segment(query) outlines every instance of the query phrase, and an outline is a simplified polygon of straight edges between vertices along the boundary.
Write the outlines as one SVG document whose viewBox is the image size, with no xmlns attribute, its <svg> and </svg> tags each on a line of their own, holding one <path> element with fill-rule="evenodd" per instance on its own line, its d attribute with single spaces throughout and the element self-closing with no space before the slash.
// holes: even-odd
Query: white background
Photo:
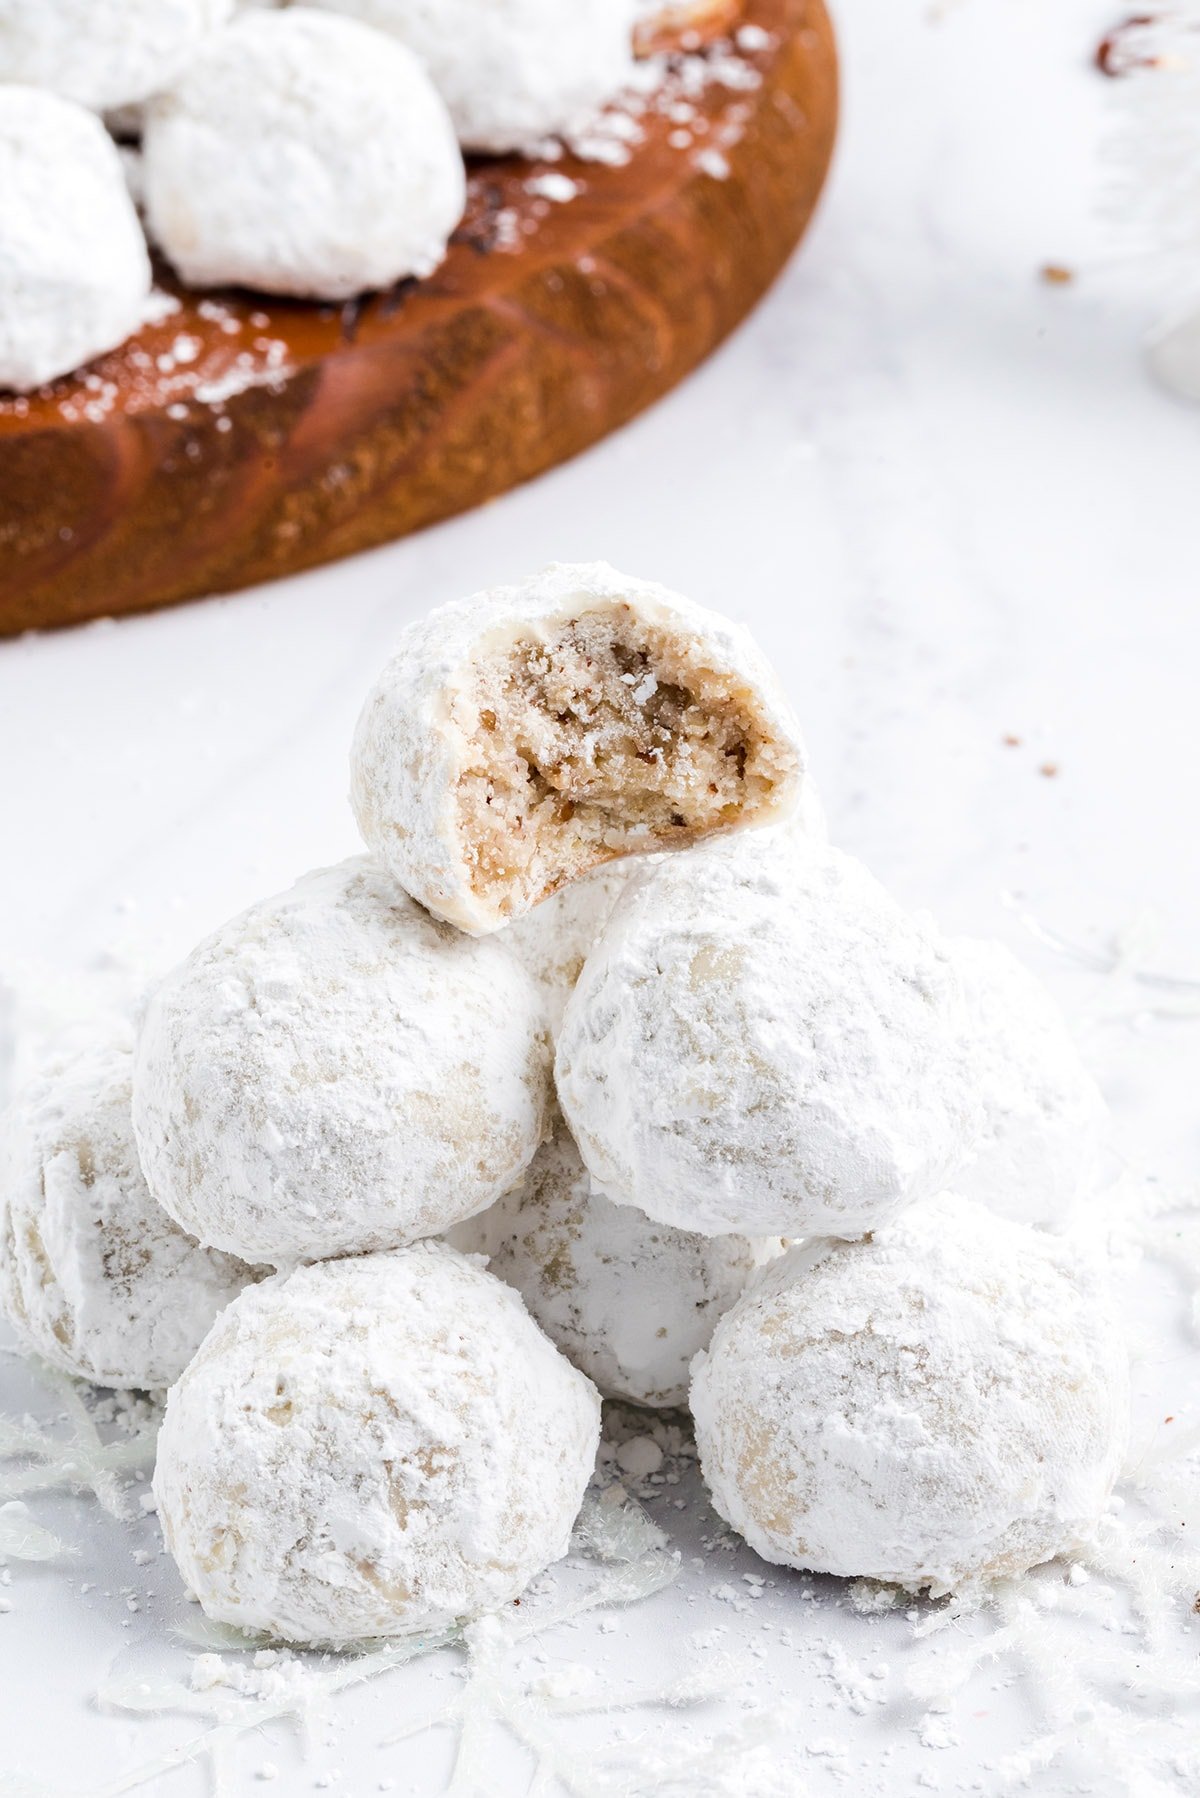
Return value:
<svg viewBox="0 0 1200 1798">
<path fill-rule="evenodd" d="M 400 624 L 428 606 L 559 559 L 606 558 L 746 620 L 779 663 L 802 718 L 836 841 L 861 855 L 906 901 L 931 907 L 950 928 L 1003 935 L 1044 971 L 1073 1011 L 1115 1108 L 1122 1154 L 1182 1194 L 1196 1182 L 1197 1024 L 1139 1016 L 1136 982 L 1119 989 L 1043 948 L 1023 918 L 1103 957 L 1135 922 L 1152 968 L 1200 980 L 1197 501 L 1199 415 L 1152 388 L 1139 365 L 1139 338 L 1162 304 L 1152 263 L 1129 261 L 1103 205 L 1115 93 L 1088 65 L 1111 9 L 1092 0 L 959 0 L 936 13 L 911 0 L 844 0 L 845 122 L 834 179 L 809 241 L 751 323 L 684 389 L 600 449 L 517 494 L 411 541 L 272 588 L 147 618 L 0 645 L 0 972 L 31 1019 L 175 957 L 234 910 L 356 847 L 345 799 L 347 741 L 361 699 Z M 1003 1659 L 953 1712 L 948 1748 L 922 1746 L 921 1708 L 891 1695 L 915 1649 L 903 1618 L 863 1619 L 784 1575 L 757 1605 L 735 1608 L 709 1591 L 728 1575 L 723 1556 L 603 1632 L 593 1620 L 546 1640 L 549 1661 L 587 1662 L 616 1683 L 696 1670 L 695 1632 L 723 1624 L 726 1651 L 757 1630 L 766 1660 L 734 1696 L 799 1703 L 805 1718 L 772 1753 L 778 1784 L 748 1761 L 747 1792 L 878 1791 L 1000 1789 L 995 1764 L 1042 1725 Z M 134 1538 L 75 1499 L 35 1508 L 84 1551 L 68 1569 L 16 1567 L 0 1627 L 0 1770 L 40 1777 L 51 1792 L 107 1790 L 121 1769 L 197 1732 L 195 1719 L 122 1720 L 96 1712 L 91 1697 L 111 1668 L 184 1666 L 177 1581 L 164 1560 L 148 1575 L 128 1562 Z M 291 1792 L 334 1774 L 340 1791 L 440 1792 L 449 1754 L 444 1734 L 381 1752 L 380 1736 L 458 1684 L 450 1670 L 399 1672 L 338 1704 L 306 1763 L 288 1727 L 234 1749 L 230 1789 L 251 1791 L 266 1758 Z M 1179 1292 L 1154 1275 L 1141 1328 L 1139 1446 L 1154 1447 L 1164 1414 L 1195 1415 L 1200 1356 L 1170 1336 Z M 1154 1746 L 1161 1785 L 1138 1785 L 1084 1718 L 1074 1732 L 1093 1763 L 1031 1771 L 1035 1790 L 1194 1791 L 1161 1757 L 1185 1730 L 1165 1721 Z M 887 1702 L 856 1710 L 821 1656 L 830 1633 L 863 1665 L 888 1663 Z M 496 1731 L 482 1793 L 524 1792 L 529 1763 Z M 646 1728 L 663 1751 L 725 1725 L 721 1717 L 670 1712 Z M 0 1358 L 0 1397 L 9 1411 L 32 1403 L 24 1370 Z M 699 1502 L 663 1520 L 689 1554 L 705 1525 Z M 578 1742 L 610 1743 L 617 1722 L 581 1724 Z M 1076 271 L 1065 288 L 1038 280 L 1046 261 Z M 204 1790 L 200 1773 L 183 1772 L 163 1790 Z M 611 1790 L 667 1790 L 659 1773 Z M 156 1591 L 132 1614 L 119 1588 Z"/>
</svg>

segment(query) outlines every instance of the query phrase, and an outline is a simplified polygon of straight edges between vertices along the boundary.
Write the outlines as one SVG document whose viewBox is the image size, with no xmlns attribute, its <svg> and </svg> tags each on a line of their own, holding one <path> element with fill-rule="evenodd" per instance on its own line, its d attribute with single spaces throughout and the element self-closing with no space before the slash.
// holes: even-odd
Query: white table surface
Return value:
<svg viewBox="0 0 1200 1798">
<path fill-rule="evenodd" d="M 401 622 L 432 604 L 560 559 L 607 558 L 747 620 L 779 663 L 802 716 L 835 838 L 952 929 L 1005 936 L 1042 970 L 1070 1008 L 1115 1109 L 1121 1155 L 1185 1203 L 1197 1184 L 1199 1023 L 1158 1014 L 1161 988 L 1088 971 L 1032 934 L 1028 920 L 1103 959 L 1133 926 L 1143 967 L 1200 980 L 1197 463 L 1200 414 L 1157 393 L 1139 366 L 1139 338 L 1159 306 L 1153 266 L 1128 262 L 1102 204 L 1114 92 L 1088 65 L 1112 10 L 1103 0 L 964 0 L 935 9 L 911 0 L 842 0 L 846 120 L 833 182 L 811 238 L 752 322 L 683 389 L 604 446 L 517 494 L 410 541 L 277 586 L 152 617 L 0 645 L 0 977 L 15 994 L 17 1063 L 48 1028 L 174 958 L 235 909 L 356 848 L 345 798 L 347 740 L 361 699 Z M 1150 1696 L 1150 1731 L 1120 1721 L 1144 1658 L 1115 1585 L 1104 1620 L 1078 1626 L 1126 1657 L 1082 1698 L 1053 1691 L 1060 1649 L 1030 1682 L 1010 1636 L 938 1713 L 916 1696 L 932 1651 L 901 1612 L 863 1618 L 836 1588 L 771 1571 L 749 1554 L 698 1549 L 711 1524 L 697 1495 L 678 1511 L 673 1488 L 651 1506 L 685 1556 L 681 1578 L 655 1599 L 546 1633 L 544 1664 L 616 1692 L 730 1665 L 728 1704 L 594 1714 L 557 1723 L 580 1792 L 888 1793 L 938 1789 L 1182 1793 L 1198 1789 L 1196 1695 Z M 0 1790 L 95 1793 L 203 1726 L 194 1716 L 118 1716 L 94 1704 L 105 1679 L 188 1674 L 180 1623 L 196 1624 L 167 1560 L 132 1563 L 130 1549 L 158 1545 L 154 1519 L 114 1525 L 87 1500 L 64 1497 L 29 1502 L 78 1552 L 63 1564 L 13 1563 L 0 1618 Z M 284 1791 L 440 1793 L 451 1757 L 445 1730 L 384 1750 L 381 1739 L 462 1688 L 447 1655 L 334 1698 L 308 1749 L 286 1721 L 235 1742 L 224 1759 L 228 1791 L 253 1792 L 270 1762 Z M 1186 1329 L 1189 1287 L 1122 1235 L 1122 1274 L 1137 1325 L 1139 1457 L 1200 1411 L 1200 1353 Z M 497 1723 L 470 1791 L 505 1798 L 527 1790 L 530 1760 Z M 0 1354 L 0 1408 L 56 1411 L 14 1356 Z M 611 1777 L 602 1755 L 642 1731 L 659 1771 Z M 748 1570 L 774 1580 L 756 1604 L 713 1593 Z M 202 1792 L 207 1773 L 191 1766 L 146 1788 Z M 991 1615 L 945 1632 L 958 1648 L 1002 1627 Z M 1182 1607 L 1169 1624 L 1185 1657 L 1200 1645 Z M 1061 1748 L 1021 1761 L 1029 1740 L 1058 1728 Z M 733 1730 L 735 1777 L 706 1743 Z M 1038 280 L 1046 261 L 1077 271 L 1063 288 Z"/>
</svg>

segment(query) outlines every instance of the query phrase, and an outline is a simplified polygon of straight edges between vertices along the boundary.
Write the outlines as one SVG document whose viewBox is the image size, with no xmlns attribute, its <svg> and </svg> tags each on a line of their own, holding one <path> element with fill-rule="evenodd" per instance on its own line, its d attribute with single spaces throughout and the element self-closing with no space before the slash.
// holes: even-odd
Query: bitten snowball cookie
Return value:
<svg viewBox="0 0 1200 1798">
<path fill-rule="evenodd" d="M 423 1243 L 403 1252 L 309 1267 L 247 1291 L 218 1322 L 168 1400 L 153 1483 L 165 1539 L 187 1583 L 211 1618 L 297 1642 L 335 1645 L 443 1626 L 512 1601 L 533 1577 L 564 1554 L 599 1445 L 599 1402 L 593 1386 L 548 1343 L 513 1292 L 442 1244 Z"/>
<path fill-rule="evenodd" d="M 525 149 L 547 135 L 566 132 L 586 124 L 602 103 L 619 91 L 632 71 L 632 38 L 637 9 L 633 0 L 526 0 L 319 0 L 325 8 L 353 16 L 402 40 L 421 58 L 448 105 L 461 142 L 470 149 L 493 152 Z"/>
<path fill-rule="evenodd" d="M 538 1153 L 520 1185 L 485 1213 L 455 1227 L 449 1238 L 458 1249 L 489 1255 L 489 1271 L 517 1289 L 535 1319 L 560 1350 L 608 1396 L 655 1408 L 686 1405 L 690 1362 L 758 1269 L 783 1251 L 781 1238 L 703 1237 L 657 1224 L 631 1206 L 613 1204 L 592 1182 L 562 1122 Z"/>
<path fill-rule="evenodd" d="M 1077 1547 L 1094 1530 L 1122 1463 L 1128 1432 L 1128 1370 L 1125 1344 L 1095 1274 L 1064 1243 L 946 1195 L 922 1203 L 874 1238 L 855 1244 L 816 1242 L 790 1252 L 723 1319 L 694 1372 L 692 1403 L 702 1467 L 717 1509 L 765 1559 L 817 1572 L 869 1577 L 939 1594 L 1028 1568 Z"/>
<path fill-rule="evenodd" d="M 147 99 L 175 79 L 209 36 L 233 14 L 233 0 L 0 0 L 0 79 L 51 89 L 98 111 L 118 108 Z"/>
<path fill-rule="evenodd" d="M 686 846 L 704 836 L 789 813 L 797 802 L 804 766 L 797 726 L 766 662 L 744 630 L 656 585 L 623 576 L 604 563 L 552 566 L 522 586 L 497 588 L 436 610 L 407 628 L 360 717 L 351 757 L 353 807 L 364 839 L 412 896 L 471 934 L 486 934 L 541 902 L 570 880 L 620 856 Z"/>
<path fill-rule="evenodd" d="M 950 958 L 931 927 L 907 915 L 859 863 L 833 849 L 777 835 L 757 855 L 732 839 L 663 862 L 629 885 L 569 999 L 557 1045 L 556 1079 L 560 1102 L 586 1164 L 611 1197 L 639 1207 L 662 1222 L 706 1233 L 859 1236 L 916 1199 L 939 1189 L 969 1153 L 980 1119 L 961 1045 L 966 1006 Z"/>
<path fill-rule="evenodd" d="M 96 117 L 70 102 L 33 88 L 0 85 L 0 389 L 29 390 L 71 371 L 116 346 L 139 327 L 151 287 L 150 263 L 134 206 L 129 196 L 118 151 Z M 5 36 L 0 18 L 0 47 Z"/>
<path fill-rule="evenodd" d="M 1021 1221 L 1050 1227 L 1062 1225 L 1096 1179 L 1107 1125 L 1107 1109 L 1094 1080 L 1083 1065 L 1062 1012 L 1035 976 L 1000 942 L 956 937 L 947 943 L 964 984 L 971 1018 L 977 1084 L 984 1111 L 984 1127 L 973 1159 L 954 1179 L 955 1190 Z"/>
<path fill-rule="evenodd" d="M 241 1261 L 202 1247 L 181 1232 L 150 1196 L 138 1162 L 130 1114 L 132 1055 L 125 1047 L 91 1050 L 49 1064 L 0 1115 L 0 1304 L 24 1344 L 69 1374 L 110 1386 L 153 1388 L 168 1386 L 181 1374 L 214 1319 L 254 1275 Z"/>
<path fill-rule="evenodd" d="M 336 299 L 434 270 L 465 205 L 465 173 L 447 112 L 416 58 L 400 44 L 353 22 L 302 8 L 244 11 L 195 59 L 176 86 L 149 106 L 144 135 L 146 203 L 150 231 L 189 286 L 238 284 L 273 293 Z"/>
<path fill-rule="evenodd" d="M 209 1243 L 272 1265 L 389 1247 L 439 1232 L 490 1203 L 517 1180 L 543 1137 L 548 1095 L 548 1045 L 541 1001 L 531 978 L 499 944 L 474 942 L 427 916 L 366 857 L 306 875 L 289 892 L 258 904 L 201 944 L 151 997 L 139 1039 L 133 1111 L 141 1157 L 152 1192 L 183 1227 Z"/>
</svg>

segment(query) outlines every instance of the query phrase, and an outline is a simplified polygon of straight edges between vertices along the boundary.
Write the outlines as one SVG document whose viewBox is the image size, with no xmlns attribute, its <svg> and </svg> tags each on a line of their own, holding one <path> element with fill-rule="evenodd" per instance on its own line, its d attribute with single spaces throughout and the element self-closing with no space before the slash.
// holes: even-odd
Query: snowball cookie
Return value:
<svg viewBox="0 0 1200 1798">
<path fill-rule="evenodd" d="M 633 71 L 632 42 L 637 0 L 632 0 L 513 0 L 319 0 L 327 9 L 350 15 L 399 38 L 421 58 L 448 105 L 461 143 L 473 150 L 496 152 L 527 149 L 543 137 L 584 126 L 604 102 L 619 91 Z"/>
<path fill-rule="evenodd" d="M 593 1386 L 554 1349 L 510 1289 L 442 1243 L 423 1243 L 396 1253 L 306 1267 L 247 1291 L 218 1321 L 168 1400 L 153 1484 L 165 1539 L 188 1586 L 213 1619 L 296 1642 L 335 1645 L 439 1627 L 512 1601 L 531 1579 L 564 1554 L 599 1445 L 599 1400 Z"/>
<path fill-rule="evenodd" d="M 622 892 L 630 882 L 658 861 L 660 857 L 629 857 L 609 864 L 567 885 L 540 905 L 512 922 L 503 939 L 541 984 L 553 1035 L 559 1032 L 567 999 L 577 982 L 587 956 L 597 944 Z M 738 852 L 752 858 L 766 851 L 779 832 L 826 842 L 828 833 L 824 811 L 811 778 L 804 779 L 798 809 L 786 823 L 737 835 Z"/>
<path fill-rule="evenodd" d="M 146 99 L 173 81 L 199 50 L 205 39 L 231 16 L 234 0 L 0 0 L 0 82 L 21 82 L 57 92 L 98 111 L 117 108 Z"/>
<path fill-rule="evenodd" d="M 1083 1065 L 1064 1016 L 1042 984 L 1001 942 L 963 938 L 950 939 L 948 945 L 965 987 L 971 1017 L 977 1084 L 984 1111 L 984 1127 L 973 1159 L 954 1179 L 955 1190 L 1021 1221 L 1051 1227 L 1067 1223 L 1072 1208 L 1096 1181 L 1107 1124 L 1107 1109 L 1094 1080 Z"/>
<path fill-rule="evenodd" d="M 942 1195 L 916 1206 L 873 1238 L 854 1244 L 819 1241 L 789 1251 L 726 1316 L 695 1366 L 691 1397 L 701 1464 L 717 1509 L 766 1560 L 842 1576 L 865 1576 L 943 1595 L 986 1578 L 1015 1573 L 1079 1546 L 1099 1519 L 1121 1466 L 1128 1434 L 1128 1372 L 1126 1346 L 1097 1276 L 1065 1243 L 993 1214 L 973 1202 Z"/>
<path fill-rule="evenodd" d="M 690 1362 L 758 1269 L 783 1251 L 781 1238 L 703 1237 L 658 1224 L 632 1207 L 614 1204 L 593 1184 L 561 1119 L 552 1138 L 540 1149 L 520 1185 L 488 1211 L 455 1227 L 448 1239 L 461 1251 L 488 1254 L 490 1271 L 518 1290 L 536 1321 L 568 1359 L 590 1377 L 605 1396 L 655 1407 L 683 1406 L 687 1401 Z"/>
<path fill-rule="evenodd" d="M 467 932 L 484 935 L 541 902 L 565 883 L 622 855 L 685 847 L 703 836 L 788 813 L 796 804 L 804 767 L 797 726 L 768 666 L 745 630 L 657 585 L 621 575 L 606 564 L 553 565 L 522 586 L 496 588 L 438 609 L 408 627 L 361 714 L 352 751 L 352 804 L 364 839 L 416 899 Z"/>
<path fill-rule="evenodd" d="M 0 387 L 27 391 L 69 372 L 120 343 L 139 327 L 151 287 L 150 265 L 137 214 L 128 192 L 118 151 L 96 116 L 53 94 L 26 87 L 0 85 Z M 0 15 L 0 46 L 5 39 Z"/>
<path fill-rule="evenodd" d="M 254 1275 L 241 1261 L 200 1246 L 178 1229 L 152 1198 L 139 1166 L 130 1116 L 132 1053 L 116 1044 L 51 1062 L 0 1115 L 0 1305 L 23 1344 L 65 1372 L 103 1385 L 143 1388 L 167 1387 L 179 1376 L 217 1315 Z"/>
<path fill-rule="evenodd" d="M 304 8 L 246 11 L 204 49 L 173 88 L 148 107 L 144 136 L 147 213 L 150 231 L 189 286 L 237 284 L 274 293 L 338 300 L 410 275 L 427 275 L 438 265 L 465 205 L 465 173 L 446 109 L 415 57 L 400 44 L 358 24 Z"/>
<path fill-rule="evenodd" d="M 545 1133 L 549 1052 L 541 999 L 530 977 L 500 944 L 475 942 L 430 918 L 364 856 L 305 876 L 290 891 L 254 906 L 203 942 L 151 997 L 139 1039 L 133 1110 L 140 1152 L 151 1190 L 182 1226 L 206 1242 L 272 1265 L 389 1247 L 437 1233 L 488 1205 L 519 1178 Z"/>
<path fill-rule="evenodd" d="M 563 1111 L 590 1171 L 612 1197 L 641 1208 L 659 1221 L 706 1233 L 857 1236 L 944 1184 L 969 1153 L 980 1119 L 962 1049 L 966 1005 L 949 955 L 929 925 L 906 914 L 857 861 L 826 846 L 778 836 L 753 857 L 732 841 L 710 845 L 650 869 L 622 895 L 568 1002 L 558 1042 L 556 1080 Z"/>
</svg>

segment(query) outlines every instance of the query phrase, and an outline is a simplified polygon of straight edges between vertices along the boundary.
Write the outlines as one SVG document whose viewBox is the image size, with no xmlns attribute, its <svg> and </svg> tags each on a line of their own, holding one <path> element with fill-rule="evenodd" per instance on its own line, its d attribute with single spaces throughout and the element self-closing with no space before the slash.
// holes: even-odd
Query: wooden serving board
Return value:
<svg viewBox="0 0 1200 1798">
<path fill-rule="evenodd" d="M 700 91 L 696 57 L 681 58 L 662 95 L 650 95 L 628 162 L 482 160 L 471 166 L 468 214 L 435 276 L 339 308 L 231 292 L 201 296 L 162 281 L 176 307 L 82 372 L 27 397 L 0 396 L 0 635 L 146 609 L 264 581 L 395 538 L 486 500 L 569 458 L 634 416 L 692 370 L 748 312 L 781 268 L 812 215 L 831 155 L 837 108 L 836 50 L 822 0 L 745 0 L 737 55 L 716 44 Z M 558 200 L 561 186 L 546 175 L 576 183 L 574 198 Z"/>
</svg>

